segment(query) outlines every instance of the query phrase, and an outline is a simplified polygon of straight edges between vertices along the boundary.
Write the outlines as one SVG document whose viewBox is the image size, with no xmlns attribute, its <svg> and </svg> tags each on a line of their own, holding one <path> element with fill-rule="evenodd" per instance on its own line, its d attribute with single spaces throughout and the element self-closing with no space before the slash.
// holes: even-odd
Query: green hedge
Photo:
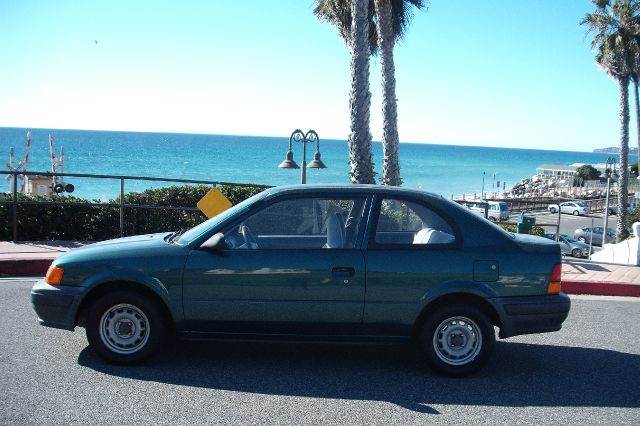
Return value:
<svg viewBox="0 0 640 426">
<path fill-rule="evenodd" d="M 120 233 L 119 228 L 119 207 L 91 206 L 91 202 L 99 203 L 99 200 L 89 200 L 67 195 L 57 195 L 49 197 L 19 195 L 18 200 L 23 201 L 55 201 L 67 203 L 69 205 L 35 205 L 27 204 L 18 206 L 18 240 L 52 240 L 97 241 L 118 237 Z M 171 210 L 140 208 L 125 208 L 124 223 L 126 235 L 142 234 L 192 228 L 206 219 L 201 212 L 192 210 Z M 141 205 L 195 207 L 197 202 L 212 188 L 204 185 L 186 185 L 153 189 L 125 194 L 125 202 L 129 204 Z M 232 203 L 236 204 L 262 191 L 266 187 L 239 185 L 219 185 L 219 189 Z M 0 221 L 0 240 L 12 240 L 12 205 L 4 202 L 11 201 L 11 194 L 0 194 L 0 218 L 7 218 Z M 386 213 L 389 221 L 404 223 L 408 218 L 398 212 L 390 211 Z M 544 229 L 534 225 L 531 234 L 544 236 Z M 514 225 L 498 224 L 508 231 L 517 232 Z M 119 197 L 108 203 L 120 204 Z M 637 216 L 640 212 L 632 212 Z"/>
<path fill-rule="evenodd" d="M 517 229 L 516 225 L 512 224 L 506 224 L 497 222 L 496 224 L 505 230 L 509 232 L 517 233 Z M 537 226 L 534 225 L 531 230 L 530 234 L 533 235 L 540 236 L 544 236 L 545 234 L 544 228 Z"/>
<path fill-rule="evenodd" d="M 67 195 L 57 195 L 49 197 L 20 195 L 17 197 L 21 201 L 54 201 L 68 203 L 68 205 L 36 205 L 26 204 L 18 206 L 18 240 L 57 240 L 96 241 L 119 237 L 119 207 L 95 206 L 87 205 L 92 202 L 99 203 L 99 200 L 89 200 Z M 141 234 L 191 228 L 206 219 L 201 212 L 190 210 L 171 210 L 140 208 L 125 208 L 124 223 L 125 235 Z M 139 205 L 195 207 L 197 202 L 211 188 L 204 185 L 190 186 L 186 185 L 153 189 L 125 194 L 125 203 Z M 266 188 L 242 185 L 219 185 L 218 189 L 235 205 Z M 0 217 L 8 219 L 0 221 L 0 240 L 12 240 L 12 205 L 3 203 L 12 200 L 11 194 L 0 194 Z M 120 204 L 119 198 L 107 202 Z"/>
</svg>

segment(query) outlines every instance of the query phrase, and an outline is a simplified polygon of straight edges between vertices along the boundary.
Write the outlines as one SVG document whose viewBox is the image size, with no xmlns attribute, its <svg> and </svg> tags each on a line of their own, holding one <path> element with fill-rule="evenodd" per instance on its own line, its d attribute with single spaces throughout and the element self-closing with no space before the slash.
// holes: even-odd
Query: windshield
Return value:
<svg viewBox="0 0 640 426">
<path fill-rule="evenodd" d="M 501 212 L 502 211 L 506 211 L 508 210 L 508 206 L 507 203 L 501 202 L 499 204 Z"/>
<path fill-rule="evenodd" d="M 575 201 L 577 202 L 573 202 L 577 205 L 582 207 L 586 207 L 588 205 L 584 202 L 580 201 Z"/>
<path fill-rule="evenodd" d="M 571 243 L 575 243 L 578 242 L 574 239 L 565 234 L 562 234 L 561 236 L 566 242 Z"/>
<path fill-rule="evenodd" d="M 206 233 L 210 230 L 234 215 L 243 210 L 256 201 L 264 196 L 265 192 L 261 192 L 245 200 L 223 212 L 217 215 L 194 227 L 182 234 L 176 243 L 180 245 L 188 245 L 199 237 Z"/>
</svg>

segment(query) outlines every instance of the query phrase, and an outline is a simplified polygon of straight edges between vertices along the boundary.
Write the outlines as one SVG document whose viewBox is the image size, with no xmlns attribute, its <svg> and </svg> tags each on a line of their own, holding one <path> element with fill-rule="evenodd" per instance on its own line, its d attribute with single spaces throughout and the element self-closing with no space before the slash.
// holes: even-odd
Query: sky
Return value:
<svg viewBox="0 0 640 426">
<path fill-rule="evenodd" d="M 313 128 L 324 138 L 345 139 L 349 132 L 348 94 L 350 89 L 349 52 L 333 27 L 313 17 L 314 0 L 172 1 L 147 0 L 125 1 L 0 0 L 0 127 L 149 131 L 249 135 L 288 136 L 294 128 Z M 396 46 L 395 55 L 400 140 L 409 142 L 588 151 L 594 148 L 618 145 L 618 85 L 596 67 L 585 30 L 577 22 L 593 8 L 588 0 L 432 0 L 427 10 L 416 11 L 405 39 Z M 371 62 L 371 132 L 376 141 L 382 137 L 381 86 L 379 60 L 374 57 Z"/>
</svg>

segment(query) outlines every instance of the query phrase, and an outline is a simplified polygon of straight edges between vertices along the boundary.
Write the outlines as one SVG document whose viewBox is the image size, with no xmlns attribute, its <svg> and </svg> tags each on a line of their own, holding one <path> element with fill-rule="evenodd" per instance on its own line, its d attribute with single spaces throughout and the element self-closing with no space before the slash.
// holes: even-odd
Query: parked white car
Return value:
<svg viewBox="0 0 640 426">
<path fill-rule="evenodd" d="M 508 203 L 501 201 L 469 201 L 464 203 L 465 206 L 474 213 L 484 217 L 486 208 L 487 211 L 487 218 L 494 222 L 509 220 L 509 213 Z"/>
<path fill-rule="evenodd" d="M 575 215 L 576 216 L 589 214 L 590 210 L 588 205 L 582 201 L 570 201 L 566 202 L 563 202 L 559 204 L 550 204 L 548 207 L 548 211 L 552 213 L 558 213 L 559 210 L 562 213 Z"/>
</svg>

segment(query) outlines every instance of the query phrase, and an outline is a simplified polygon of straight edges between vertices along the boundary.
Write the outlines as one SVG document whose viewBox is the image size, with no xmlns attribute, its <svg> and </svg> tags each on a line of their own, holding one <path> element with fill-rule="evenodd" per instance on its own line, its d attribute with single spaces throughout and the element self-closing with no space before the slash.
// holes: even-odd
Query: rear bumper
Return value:
<svg viewBox="0 0 640 426">
<path fill-rule="evenodd" d="M 495 298 L 491 300 L 499 314 L 501 323 L 500 330 L 500 339 L 518 335 L 550 332 L 560 330 L 564 321 L 568 315 L 571 303 L 569 297 L 563 293 L 555 295 Z"/>
<path fill-rule="evenodd" d="M 31 302 L 41 325 L 49 327 L 71 330 L 75 329 L 76 315 L 83 294 L 86 289 L 82 287 L 56 286 L 52 286 L 45 283 L 44 280 L 40 280 L 33 285 L 31 292 Z"/>
</svg>

